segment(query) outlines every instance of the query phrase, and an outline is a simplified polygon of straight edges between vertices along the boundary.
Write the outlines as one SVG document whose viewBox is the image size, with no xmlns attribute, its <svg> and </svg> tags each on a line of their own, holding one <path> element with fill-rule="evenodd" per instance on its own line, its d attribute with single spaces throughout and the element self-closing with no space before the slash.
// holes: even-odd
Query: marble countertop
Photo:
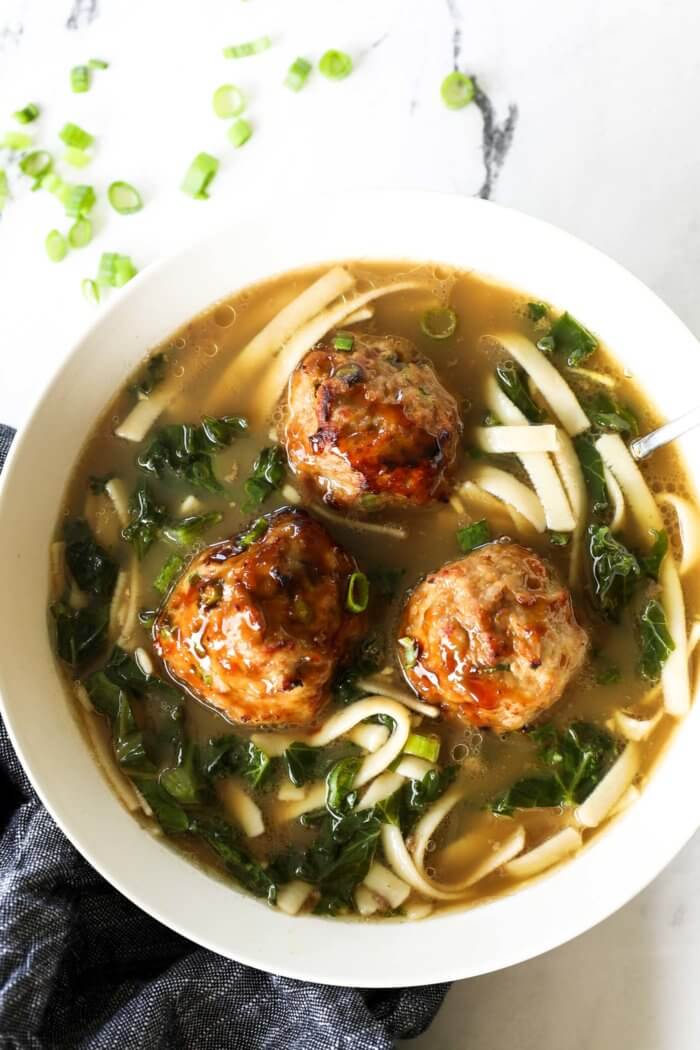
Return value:
<svg viewBox="0 0 700 1050">
<path fill-rule="evenodd" d="M 96 239 L 58 265 L 48 262 L 42 242 L 49 229 L 66 223 L 50 195 L 27 193 L 8 162 L 14 198 L 0 220 L 0 420 L 21 426 L 44 380 L 95 313 L 81 297 L 80 280 L 94 275 L 101 251 L 126 252 L 142 268 L 202 229 L 245 210 L 252 198 L 305 185 L 417 186 L 486 196 L 560 225 L 611 254 L 659 293 L 693 330 L 700 335 L 700 298 L 695 290 L 700 261 L 700 139 L 698 128 L 700 6 L 690 0 L 581 0 L 575 5 L 553 0 L 498 0 L 477 4 L 462 0 L 295 0 L 211 0 L 198 6 L 155 0 L 0 0 L 0 98 L 7 130 L 10 112 L 33 100 L 43 107 L 36 140 L 49 144 L 67 119 L 97 135 L 96 157 L 85 178 L 103 190 L 115 178 L 138 185 L 147 205 L 137 216 L 119 217 L 102 202 L 95 209 Z M 611 919 L 568 945 L 521 966 L 455 985 L 431 1031 L 411 1046 L 418 1048 L 550 1050 L 694 1050 L 700 1043 L 695 973 L 700 969 L 700 838 L 696 838 L 653 885 Z M 299 54 L 315 59 L 330 46 L 351 52 L 357 69 L 347 81 L 332 84 L 315 74 L 298 96 L 281 86 L 286 67 Z M 213 88 L 231 80 L 245 89 L 255 134 L 242 150 L 233 151 L 210 105 Z M 216 154 L 222 163 L 208 203 L 188 199 L 177 188 L 193 155 L 202 149 Z M 439 101 L 439 82 L 455 63 L 478 78 L 478 105 L 450 113 Z M 227 63 L 220 47 L 269 32 L 275 46 L 255 59 Z M 96 72 L 90 93 L 71 94 L 68 70 L 91 57 L 109 59 L 110 69 Z"/>
</svg>

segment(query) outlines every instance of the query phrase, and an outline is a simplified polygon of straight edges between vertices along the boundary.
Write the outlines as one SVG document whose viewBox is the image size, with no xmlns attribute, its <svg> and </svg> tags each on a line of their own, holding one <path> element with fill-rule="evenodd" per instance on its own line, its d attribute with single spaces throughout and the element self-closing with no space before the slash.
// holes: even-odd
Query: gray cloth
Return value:
<svg viewBox="0 0 700 1050">
<path fill-rule="evenodd" d="M 264 1047 L 270 1050 L 388 1050 L 397 1038 L 414 1037 L 426 1029 L 443 1001 L 447 985 L 389 990 L 347 989 L 298 981 L 258 971 L 199 948 L 149 917 L 105 882 L 69 843 L 39 801 L 21 767 L 0 720 L 0 1050 L 47 1050 L 51 1048 L 109 1050 L 235 1050 Z M 14 432 L 0 425 L 0 469 L 9 449 Z"/>
</svg>

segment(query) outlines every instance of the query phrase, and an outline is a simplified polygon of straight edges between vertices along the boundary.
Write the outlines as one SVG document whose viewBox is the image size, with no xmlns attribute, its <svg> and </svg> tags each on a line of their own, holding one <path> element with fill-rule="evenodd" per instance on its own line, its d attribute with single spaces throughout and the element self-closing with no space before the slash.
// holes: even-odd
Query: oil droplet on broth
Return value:
<svg viewBox="0 0 700 1050">
<path fill-rule="evenodd" d="M 223 328 L 231 326 L 236 321 L 236 311 L 234 307 L 229 304 L 224 304 L 218 307 L 217 307 L 214 313 L 214 321 L 218 326 Z"/>
</svg>

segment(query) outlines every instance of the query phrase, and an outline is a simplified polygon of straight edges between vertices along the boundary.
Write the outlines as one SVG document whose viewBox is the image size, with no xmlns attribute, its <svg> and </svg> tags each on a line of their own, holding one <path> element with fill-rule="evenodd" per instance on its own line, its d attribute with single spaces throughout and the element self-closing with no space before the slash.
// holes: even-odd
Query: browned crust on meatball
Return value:
<svg viewBox="0 0 700 1050">
<path fill-rule="evenodd" d="M 424 505 L 446 497 L 462 428 L 456 401 L 442 385 L 430 361 L 418 355 L 410 341 L 394 336 L 377 337 L 357 334 L 351 352 L 336 351 L 331 344 L 320 344 L 306 355 L 290 378 L 284 439 L 291 469 L 318 490 L 327 502 L 340 507 L 373 510 L 392 504 Z"/>
<path fill-rule="evenodd" d="M 523 727 L 556 702 L 584 662 L 588 641 L 586 633 L 576 621 L 569 591 L 560 583 L 551 567 L 532 551 L 509 541 L 488 544 L 426 577 L 413 591 L 403 611 L 399 636 L 414 639 L 417 658 L 413 667 L 403 669 L 407 679 L 420 696 L 476 726 L 507 732 Z"/>
<path fill-rule="evenodd" d="M 353 558 L 332 540 L 325 528 L 303 510 L 285 508 L 263 518 L 267 523 L 266 533 L 248 547 L 243 546 L 242 535 L 210 546 L 195 556 L 169 595 L 154 624 L 154 644 L 170 675 L 200 700 L 217 709 L 232 721 L 251 724 L 306 725 L 314 722 L 328 699 L 330 681 L 337 662 L 366 631 L 366 616 L 350 614 L 345 607 L 349 577 L 358 568 Z"/>
</svg>

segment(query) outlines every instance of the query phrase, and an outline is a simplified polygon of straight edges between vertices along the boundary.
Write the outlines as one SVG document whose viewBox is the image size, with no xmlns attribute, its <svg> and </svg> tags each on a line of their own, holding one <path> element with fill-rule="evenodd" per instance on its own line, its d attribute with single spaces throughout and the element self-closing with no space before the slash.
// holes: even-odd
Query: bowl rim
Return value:
<svg viewBox="0 0 700 1050">
<path fill-rule="evenodd" d="M 657 796 L 664 798 L 659 767 L 636 806 L 624 814 L 569 864 L 559 867 L 514 892 L 469 909 L 439 914 L 419 922 L 399 921 L 366 924 L 313 917 L 289 918 L 227 887 L 232 910 L 244 913 L 249 905 L 260 910 L 260 926 L 268 929 L 271 916 L 280 939 L 267 935 L 248 944 L 237 943 L 229 930 L 203 932 L 199 922 L 179 915 L 169 897 L 164 902 L 151 886 L 140 886 L 126 866 L 106 857 L 99 840 L 87 835 L 76 814 L 59 803 L 42 761 L 30 747 L 31 737 L 18 714 L 21 702 L 7 685 L 12 651 L 0 642 L 0 708 L 14 749 L 44 806 L 72 844 L 102 876 L 139 907 L 180 934 L 224 956 L 289 977 L 348 986 L 393 987 L 459 979 L 522 962 L 566 942 L 606 918 L 644 888 L 660 872 L 700 826 L 700 808 L 689 806 L 658 829 L 658 839 L 643 861 L 622 878 L 611 878 L 601 894 L 598 869 L 622 851 L 606 845 L 613 841 L 638 843 L 646 833 L 644 816 Z M 547 244 L 563 247 L 630 295 L 680 342 L 697 351 L 698 345 L 692 334 L 652 291 L 603 253 L 552 225 L 484 200 L 422 190 L 348 190 L 321 194 L 296 194 L 284 199 L 284 208 L 299 207 L 321 198 L 330 209 L 351 203 L 355 209 L 369 208 L 370 212 L 457 214 L 460 221 L 513 230 L 512 236 L 540 236 Z M 87 327 L 46 378 L 27 421 L 15 437 L 0 480 L 0 539 L 10 532 L 12 492 L 21 492 L 20 464 L 38 438 L 56 386 L 70 366 L 115 318 L 128 318 L 131 305 L 141 293 L 226 236 L 233 237 L 243 220 L 234 216 L 230 221 L 197 237 L 141 272 Z M 409 958 L 413 942 L 436 946 L 447 922 L 482 941 L 475 956 L 464 959 L 459 952 L 429 953 L 425 959 Z M 691 738 L 700 731 L 700 710 L 696 704 L 667 750 L 683 766 L 685 779 L 700 775 L 694 768 Z M 557 884 L 572 883 L 581 895 L 574 915 L 560 907 Z M 325 942 L 334 947 L 333 958 L 309 959 L 310 949 Z M 499 932 L 510 923 L 526 931 L 516 946 Z M 526 913 L 547 914 L 549 898 L 557 898 L 549 923 L 526 921 Z M 269 217 L 270 204 L 259 204 L 259 214 Z M 290 925 L 309 929 L 300 939 Z M 664 770 L 669 769 L 668 753 L 660 760 Z M 388 951 L 393 953 L 394 969 L 388 969 Z M 176 865 L 177 857 L 169 851 L 169 863 Z M 200 871 L 209 884 L 216 882 Z"/>
</svg>

